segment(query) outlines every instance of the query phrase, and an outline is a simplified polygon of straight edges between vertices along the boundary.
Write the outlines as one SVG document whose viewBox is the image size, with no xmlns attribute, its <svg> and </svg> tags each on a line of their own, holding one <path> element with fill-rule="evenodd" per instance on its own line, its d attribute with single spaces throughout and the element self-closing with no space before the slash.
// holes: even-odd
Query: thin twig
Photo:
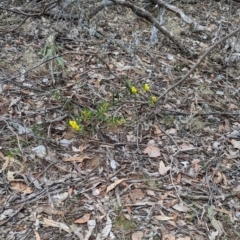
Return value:
<svg viewBox="0 0 240 240">
<path fill-rule="evenodd" d="M 229 38 L 233 36 L 240 31 L 240 27 L 229 34 L 218 41 L 206 50 L 205 52 L 200 58 L 189 71 L 186 75 L 181 78 L 178 82 L 167 89 L 157 100 L 158 103 L 168 92 L 169 92 L 182 83 L 189 77 L 200 64 L 205 58 L 205 57 L 211 53 L 211 51 L 221 43 Z"/>
<path fill-rule="evenodd" d="M 18 145 L 20 151 L 22 156 L 23 156 L 23 153 L 19 138 L 18 134 L 16 133 L 8 123 L 8 122 L 5 121 L 5 122 L 12 133 L 16 136 Z"/>
<path fill-rule="evenodd" d="M 3 33 L 5 34 L 16 31 L 16 30 L 22 26 L 26 21 L 29 17 L 30 16 L 26 16 L 18 26 L 13 29 L 6 31 Z"/>
<path fill-rule="evenodd" d="M 4 225 L 9 221 L 21 211 L 26 203 L 27 202 L 24 202 L 17 211 L 13 214 L 7 219 L 4 221 L 0 223 L 0 226 L 3 226 Z"/>
<path fill-rule="evenodd" d="M 178 145 L 172 136 L 168 134 L 161 128 L 160 124 L 157 124 L 157 125 L 162 132 L 168 137 L 170 138 L 177 148 L 179 152 L 180 149 Z"/>
<path fill-rule="evenodd" d="M 131 9 L 133 13 L 140 17 L 144 18 L 149 22 L 153 24 L 159 31 L 170 39 L 181 51 L 185 53 L 189 53 L 185 46 L 175 37 L 173 33 L 169 31 L 158 22 L 156 18 L 154 18 L 152 14 L 149 12 L 129 2 L 127 2 L 123 0 L 111 0 L 114 2 L 119 5 L 125 6 Z"/>
<path fill-rule="evenodd" d="M 184 194 L 186 193 L 182 194 L 179 195 L 183 198 L 191 199 L 192 200 L 209 200 L 209 196 L 202 196 L 204 195 L 197 196 L 193 195 L 189 195 L 189 193 Z M 235 197 L 239 195 L 240 193 L 240 192 L 234 192 L 236 193 L 232 193 L 219 196 L 214 196 L 214 200 L 221 199 L 223 199 L 224 196 L 224 199 Z"/>
</svg>

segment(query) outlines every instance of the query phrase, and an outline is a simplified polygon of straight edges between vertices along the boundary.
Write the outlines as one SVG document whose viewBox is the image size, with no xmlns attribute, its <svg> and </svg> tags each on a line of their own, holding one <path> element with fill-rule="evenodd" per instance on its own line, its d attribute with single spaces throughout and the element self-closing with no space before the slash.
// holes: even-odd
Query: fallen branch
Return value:
<svg viewBox="0 0 240 240">
<path fill-rule="evenodd" d="M 221 39 L 214 44 L 205 51 L 205 52 L 200 58 L 188 72 L 188 73 L 183 76 L 179 81 L 167 89 L 157 100 L 158 103 L 168 92 L 169 92 L 182 83 L 189 77 L 200 64 L 205 58 L 205 57 L 211 53 L 211 51 L 221 43 L 229 38 L 233 36 L 237 33 L 240 32 L 240 28 L 238 28 Z"/>
<path fill-rule="evenodd" d="M 46 4 L 41 12 L 39 12 L 39 11 L 33 14 L 31 14 L 27 13 L 20 9 L 14 8 L 13 9 L 2 7 L 4 6 L 0 6 L 0 9 L 4 10 L 8 12 L 12 12 L 18 14 L 20 14 L 26 16 L 18 26 L 13 29 L 5 31 L 0 30 L 5 34 L 16 31 L 19 28 L 24 24 L 29 17 L 39 17 L 43 15 L 48 11 L 55 7 L 58 2 L 58 0 L 55 0 L 51 2 Z"/>
<path fill-rule="evenodd" d="M 183 115 L 187 116 L 188 115 L 192 115 L 192 117 L 197 116 L 207 116 L 211 115 L 226 116 L 236 116 L 240 115 L 240 112 L 233 112 L 235 113 L 229 112 L 206 112 L 208 113 L 201 112 L 193 114 L 194 113 L 188 112 L 184 112 L 161 108 L 159 112 L 160 113 L 155 113 L 158 114 L 163 114 L 165 113 L 163 112 L 168 112 L 164 114 L 170 115 Z"/>
<path fill-rule="evenodd" d="M 183 193 L 185 194 L 181 194 L 179 195 L 183 198 L 185 198 L 193 200 L 209 200 L 209 196 L 207 196 L 199 195 L 199 196 L 187 194 Z M 215 200 L 220 199 L 226 199 L 238 196 L 240 193 L 240 192 L 234 192 L 236 193 L 232 193 L 224 195 L 218 196 L 214 196 L 214 198 Z"/>
<path fill-rule="evenodd" d="M 146 19 L 146 20 L 154 25 L 159 31 L 170 39 L 182 52 L 187 53 L 188 53 L 188 51 L 185 46 L 181 44 L 179 40 L 175 37 L 173 33 L 169 31 L 164 27 L 160 25 L 156 18 L 155 18 L 147 11 L 129 2 L 127 2 L 124 0 L 111 0 L 114 2 L 119 5 L 125 6 L 131 9 L 133 13 L 137 14 L 136 15 Z"/>
<path fill-rule="evenodd" d="M 174 13 L 179 17 L 185 22 L 191 25 L 193 25 L 193 29 L 196 31 L 209 31 L 208 28 L 203 26 L 199 24 L 188 16 L 180 9 L 175 6 L 172 5 L 168 3 L 161 0 L 156 0 L 156 3 L 161 7 L 165 8 Z"/>
<path fill-rule="evenodd" d="M 115 3 L 111 1 L 108 1 L 104 2 L 95 8 L 88 14 L 87 18 L 90 19 L 92 18 L 102 10 L 108 6 L 115 5 Z"/>
</svg>

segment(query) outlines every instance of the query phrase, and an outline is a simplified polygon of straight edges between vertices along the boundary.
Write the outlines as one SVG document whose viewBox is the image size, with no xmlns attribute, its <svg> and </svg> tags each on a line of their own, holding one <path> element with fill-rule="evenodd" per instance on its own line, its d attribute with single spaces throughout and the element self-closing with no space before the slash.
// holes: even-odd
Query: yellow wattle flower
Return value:
<svg viewBox="0 0 240 240">
<path fill-rule="evenodd" d="M 143 87 L 146 92 L 150 91 L 150 87 L 146 82 Z"/>
<path fill-rule="evenodd" d="M 132 94 L 136 94 L 138 92 L 137 88 L 133 86 L 132 88 L 131 86 L 131 92 Z"/>
<path fill-rule="evenodd" d="M 150 100 L 152 104 L 153 102 L 153 104 L 157 102 L 157 97 L 155 96 L 151 96 Z"/>
<path fill-rule="evenodd" d="M 76 121 L 70 120 L 69 123 L 72 128 L 77 131 L 79 131 L 81 129 L 79 125 L 78 125 Z"/>
</svg>

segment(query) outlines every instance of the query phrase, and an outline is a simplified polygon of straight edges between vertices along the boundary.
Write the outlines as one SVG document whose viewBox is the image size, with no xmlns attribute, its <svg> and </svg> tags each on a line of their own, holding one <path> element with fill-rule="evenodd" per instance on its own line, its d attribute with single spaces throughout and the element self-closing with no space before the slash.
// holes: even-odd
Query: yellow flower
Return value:
<svg viewBox="0 0 240 240">
<path fill-rule="evenodd" d="M 133 86 L 132 88 L 131 86 L 131 92 L 132 94 L 136 94 L 138 92 L 137 88 Z"/>
<path fill-rule="evenodd" d="M 69 123 L 72 128 L 77 131 L 79 131 L 81 129 L 80 125 L 78 125 L 76 121 L 70 120 Z"/>
<path fill-rule="evenodd" d="M 143 90 L 147 92 L 150 91 L 150 87 L 146 82 L 143 87 L 145 89 Z"/>
<path fill-rule="evenodd" d="M 157 97 L 155 96 L 151 96 L 150 100 L 152 104 L 155 104 L 157 101 Z"/>
</svg>

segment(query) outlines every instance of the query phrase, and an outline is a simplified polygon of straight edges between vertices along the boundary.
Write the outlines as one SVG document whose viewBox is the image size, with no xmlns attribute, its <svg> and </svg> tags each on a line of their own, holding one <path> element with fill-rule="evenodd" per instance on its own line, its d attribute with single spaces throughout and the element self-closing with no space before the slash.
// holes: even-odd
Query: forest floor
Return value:
<svg viewBox="0 0 240 240">
<path fill-rule="evenodd" d="M 164 26 L 173 33 L 192 54 L 184 54 L 167 37 L 160 33 L 145 19 L 135 15 L 131 10 L 122 6 L 111 6 L 99 12 L 85 25 L 76 18 L 79 8 L 72 8 L 77 3 L 86 6 L 80 1 L 75 1 L 55 17 L 48 14 L 28 19 L 16 30 L 12 31 L 26 16 L 4 10 L 0 5 L 0 156 L 0 223 L 1 229 L 0 238 L 5 240 L 26 239 L 46 240 L 53 239 L 116 239 L 189 240 L 240 239 L 240 56 L 240 41 L 239 34 L 224 41 L 209 54 L 188 78 L 162 97 L 164 93 L 188 72 L 209 47 L 240 25 L 240 5 L 235 3 L 200 1 L 195 4 L 171 3 L 199 24 L 206 27 L 206 31 L 191 31 L 191 27 L 172 12 L 166 11 L 164 15 Z M 72 7 L 71 16 L 67 21 L 60 17 Z M 147 8 L 157 18 L 156 8 L 150 4 Z M 29 13 L 32 3 L 20 6 Z M 139 1 L 138 6 L 143 7 Z"/>
</svg>

